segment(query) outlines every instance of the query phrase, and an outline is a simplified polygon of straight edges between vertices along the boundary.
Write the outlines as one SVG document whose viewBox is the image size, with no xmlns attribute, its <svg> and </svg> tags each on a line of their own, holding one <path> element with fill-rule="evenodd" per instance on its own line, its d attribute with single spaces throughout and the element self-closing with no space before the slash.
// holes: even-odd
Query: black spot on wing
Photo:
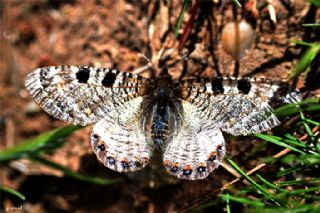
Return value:
<svg viewBox="0 0 320 213">
<path fill-rule="evenodd" d="M 104 78 L 101 83 L 102 83 L 103 86 L 108 87 L 112 87 L 116 79 L 117 74 L 116 73 L 112 73 L 111 71 L 109 72 L 107 72 L 104 77 Z"/>
<path fill-rule="evenodd" d="M 138 167 L 142 167 L 143 164 L 142 163 L 138 161 L 134 161 L 134 166 Z"/>
<path fill-rule="evenodd" d="M 246 79 L 240 79 L 242 80 L 238 80 L 238 84 L 237 87 L 239 91 L 240 92 L 246 94 L 248 94 L 250 92 L 251 86 L 250 82 Z"/>
<path fill-rule="evenodd" d="M 170 170 L 172 173 L 176 173 L 179 169 L 179 167 L 177 166 L 173 166 Z"/>
<path fill-rule="evenodd" d="M 46 78 L 49 72 L 49 68 L 45 67 L 46 68 L 41 68 L 40 71 L 40 78 L 44 78 L 42 79 Z"/>
<path fill-rule="evenodd" d="M 87 83 L 88 80 L 90 75 L 90 69 L 86 68 L 84 68 L 80 67 L 78 72 L 76 73 L 76 77 L 79 83 Z"/>
<path fill-rule="evenodd" d="M 187 169 L 183 170 L 183 175 L 188 176 L 190 176 L 192 174 L 192 170 L 190 169 Z"/>
<path fill-rule="evenodd" d="M 43 88 L 47 88 L 50 84 L 51 82 L 48 78 L 48 73 L 50 72 L 50 68 L 48 67 L 44 67 L 46 68 L 41 68 L 39 75 L 40 75 L 40 81 Z"/>
<path fill-rule="evenodd" d="M 101 151 L 105 151 L 105 147 L 104 144 L 100 144 L 96 147 Z"/>
<path fill-rule="evenodd" d="M 222 79 L 216 78 L 217 79 L 213 79 L 212 84 L 212 89 L 213 93 L 217 94 L 225 92 L 224 91 L 223 85 L 222 83 Z"/>
<path fill-rule="evenodd" d="M 111 164 L 109 165 L 113 165 L 117 162 L 116 161 L 114 157 L 110 157 L 110 156 L 106 158 L 107 163 Z"/>
<path fill-rule="evenodd" d="M 129 162 L 125 161 L 121 161 L 120 163 L 122 167 L 122 168 L 126 170 L 127 169 L 129 169 L 130 165 L 129 167 Z"/>
<path fill-rule="evenodd" d="M 197 172 L 201 174 L 205 173 L 206 171 L 206 167 L 202 166 L 201 166 L 197 168 Z"/>
</svg>

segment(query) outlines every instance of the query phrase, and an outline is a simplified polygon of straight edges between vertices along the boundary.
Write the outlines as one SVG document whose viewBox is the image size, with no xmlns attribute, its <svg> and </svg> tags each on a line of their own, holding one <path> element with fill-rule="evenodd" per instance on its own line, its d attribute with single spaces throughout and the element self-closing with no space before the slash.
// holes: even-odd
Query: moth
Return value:
<svg viewBox="0 0 320 213">
<path fill-rule="evenodd" d="M 149 79 L 133 74 L 105 68 L 74 66 L 51 66 L 37 69 L 28 75 L 25 82 L 26 88 L 40 106 L 49 114 L 54 117 L 73 124 L 84 126 L 94 124 L 90 139 L 92 148 L 98 159 L 107 167 L 118 172 L 133 172 L 144 168 L 149 162 L 154 149 L 161 149 L 163 165 L 170 174 L 182 179 L 194 180 L 206 178 L 211 172 L 219 166 L 226 152 L 225 142 L 222 131 L 233 135 L 245 135 L 263 132 L 272 128 L 280 123 L 273 111 L 273 107 L 278 104 L 299 102 L 300 96 L 298 92 L 290 90 L 286 84 L 263 79 L 247 78 L 197 78 L 177 81 L 173 81 L 166 70 L 158 77 Z"/>
</svg>

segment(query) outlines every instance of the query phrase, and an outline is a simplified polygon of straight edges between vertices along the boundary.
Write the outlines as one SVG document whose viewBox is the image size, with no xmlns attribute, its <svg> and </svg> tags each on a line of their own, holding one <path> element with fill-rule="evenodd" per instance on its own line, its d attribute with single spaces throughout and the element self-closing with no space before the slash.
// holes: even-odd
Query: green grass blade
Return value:
<svg viewBox="0 0 320 213">
<path fill-rule="evenodd" d="M 67 126 L 62 128 L 58 128 L 54 130 L 44 133 L 34 138 L 26 140 L 20 144 L 8 149 L 0 151 L 0 162 L 8 160 L 15 159 L 25 156 L 31 153 L 35 153 L 49 147 L 54 147 L 55 144 L 62 141 L 64 138 L 68 136 L 76 130 L 82 127 L 78 126 L 75 126 L 71 125 L 73 126 Z"/>
<path fill-rule="evenodd" d="M 290 133 L 285 133 L 284 136 L 288 139 L 284 139 L 284 141 L 300 147 L 305 148 L 308 146 L 303 142 L 301 141 L 297 138 L 292 135 L 288 134 Z"/>
<path fill-rule="evenodd" d="M 89 176 L 81 174 L 74 172 L 67 168 L 58 164 L 48 160 L 36 155 L 30 155 L 29 158 L 33 161 L 37 162 L 57 170 L 60 170 L 64 174 L 68 176 L 72 177 L 76 179 L 92 183 L 97 184 L 103 185 L 114 184 L 118 183 L 122 181 L 122 179 L 108 179 L 100 177 L 94 176 Z"/>
<path fill-rule="evenodd" d="M 291 39 L 289 39 L 290 42 L 300 45 L 311 47 L 313 44 L 314 43 L 311 43 L 303 41 Z"/>
<path fill-rule="evenodd" d="M 320 123 L 310 119 L 306 118 L 305 121 L 316 126 L 320 126 Z"/>
<path fill-rule="evenodd" d="M 286 104 L 284 105 L 283 105 L 275 109 L 275 114 L 279 117 L 283 117 L 296 114 L 299 113 L 300 109 L 295 105 L 297 104 Z"/>
<path fill-rule="evenodd" d="M 226 205 L 227 213 L 231 213 L 230 206 L 230 195 L 228 194 L 226 194 Z"/>
<path fill-rule="evenodd" d="M 280 193 L 275 196 L 280 197 L 281 197 L 289 195 L 298 195 L 303 196 L 301 195 L 305 193 L 316 192 L 320 190 L 320 186 L 315 186 L 317 187 L 312 187 L 305 189 L 300 189 L 284 192 Z"/>
<path fill-rule="evenodd" d="M 309 2 L 313 4 L 317 7 L 320 7 L 320 1 L 318 0 L 306 0 Z"/>
<path fill-rule="evenodd" d="M 301 25 L 304 27 L 320 27 L 320 23 L 306 23 Z"/>
<path fill-rule="evenodd" d="M 291 168 L 280 170 L 281 171 L 277 172 L 276 177 L 278 177 L 278 178 L 292 173 L 301 171 L 302 170 L 301 166 L 296 166 Z"/>
<path fill-rule="evenodd" d="M 311 179 L 297 180 L 295 180 L 283 181 L 276 184 L 279 185 L 280 187 L 283 186 L 288 186 L 299 185 L 316 184 L 320 184 L 320 178 L 315 178 Z"/>
<path fill-rule="evenodd" d="M 315 166 L 320 164 L 320 155 L 308 154 L 309 155 L 305 154 L 307 155 L 302 155 L 298 156 L 294 155 L 288 155 L 284 156 L 281 160 L 281 162 L 290 165 L 296 165 L 311 166 Z"/>
<path fill-rule="evenodd" d="M 316 203 L 309 204 L 305 204 L 290 208 L 265 208 L 257 207 L 253 209 L 248 211 L 250 213 L 254 213 L 258 212 L 265 213 L 302 213 L 319 213 L 320 203 L 314 202 Z"/>
<path fill-rule="evenodd" d="M 282 138 L 275 136 L 268 135 L 262 134 L 255 134 L 255 136 L 261 139 L 272 143 L 289 149 L 293 151 L 297 152 L 301 154 L 305 154 L 305 152 L 298 149 L 292 146 L 291 146 L 284 142 L 282 142 Z M 284 140 L 287 142 L 290 140 Z M 291 143 L 293 142 L 291 141 L 290 141 Z M 297 145 L 296 143 L 295 145 Z"/>
<path fill-rule="evenodd" d="M 228 159 L 226 159 L 231 166 L 245 178 L 253 187 L 261 193 L 267 198 L 275 203 L 276 205 L 281 206 L 279 202 L 275 199 L 273 195 L 271 194 L 263 187 L 256 182 L 242 170 L 240 170 L 242 169 L 235 164 L 232 160 L 227 158 Z"/>
<path fill-rule="evenodd" d="M 271 183 L 261 176 L 259 175 L 256 176 L 256 177 L 267 186 L 270 188 L 275 189 L 282 192 L 285 192 L 288 191 L 280 188 L 276 185 Z"/>
<path fill-rule="evenodd" d="M 296 140 L 292 140 L 284 139 L 283 142 L 289 144 L 293 146 L 296 146 L 298 148 L 305 148 L 308 146 L 302 142 L 297 140 L 296 138 Z"/>
<path fill-rule="evenodd" d="M 253 200 L 243 197 L 232 196 L 228 194 L 224 195 L 225 194 L 220 194 L 219 197 L 220 197 L 227 202 L 232 201 L 243 204 L 245 204 L 257 207 L 262 207 L 266 205 L 262 202 L 258 200 Z"/>
<path fill-rule="evenodd" d="M 242 7 L 241 3 L 237 0 L 233 0 L 233 1 L 237 6 Z"/>
<path fill-rule="evenodd" d="M 189 0 L 184 0 L 183 6 L 181 12 L 180 12 L 177 24 L 175 31 L 175 36 L 177 39 L 179 32 L 180 27 L 183 17 L 183 16 L 187 7 L 188 1 Z"/>
<path fill-rule="evenodd" d="M 309 112 L 316 111 L 320 111 L 320 104 L 312 104 L 314 105 L 310 105 L 302 109 L 305 111 Z"/>
<path fill-rule="evenodd" d="M 300 110 L 302 110 L 305 112 L 320 111 L 320 106 L 319 101 L 320 103 L 320 98 L 308 98 L 299 103 L 299 107 L 296 106 L 296 104 L 289 104 L 283 105 L 279 107 L 275 110 L 275 114 L 280 117 L 282 117 L 296 114 L 300 113 Z"/>
<path fill-rule="evenodd" d="M 313 137 L 314 135 L 312 131 L 310 126 L 309 125 L 305 120 L 306 119 L 303 112 L 301 110 L 300 112 L 300 116 L 303 124 L 309 137 Z"/>
<path fill-rule="evenodd" d="M 302 73 L 307 70 L 307 69 L 310 65 L 313 60 L 319 52 L 320 50 L 320 44 L 314 44 L 306 50 L 296 65 L 296 67 L 294 71 L 292 72 L 290 77 L 291 79 L 296 77 L 300 75 Z"/>
<path fill-rule="evenodd" d="M 296 140 L 296 138 L 292 135 L 288 133 L 285 133 L 284 136 L 290 140 Z"/>
<path fill-rule="evenodd" d="M 17 197 L 22 200 L 25 200 L 25 196 L 19 192 L 11 188 L 3 186 L 4 185 L 0 185 L 0 191 L 3 191 L 13 195 Z"/>
</svg>

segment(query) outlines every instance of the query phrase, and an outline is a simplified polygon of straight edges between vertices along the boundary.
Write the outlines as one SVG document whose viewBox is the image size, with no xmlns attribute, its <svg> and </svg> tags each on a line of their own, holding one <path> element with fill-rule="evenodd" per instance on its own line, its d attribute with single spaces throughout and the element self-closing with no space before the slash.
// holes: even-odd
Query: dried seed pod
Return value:
<svg viewBox="0 0 320 213">
<path fill-rule="evenodd" d="M 245 51 L 251 47 L 254 42 L 255 38 L 255 32 L 252 28 L 250 24 L 244 20 L 239 21 L 241 22 L 231 22 L 225 25 L 222 31 L 222 45 L 225 51 L 232 56 L 235 60 L 239 60 L 244 55 Z"/>
</svg>

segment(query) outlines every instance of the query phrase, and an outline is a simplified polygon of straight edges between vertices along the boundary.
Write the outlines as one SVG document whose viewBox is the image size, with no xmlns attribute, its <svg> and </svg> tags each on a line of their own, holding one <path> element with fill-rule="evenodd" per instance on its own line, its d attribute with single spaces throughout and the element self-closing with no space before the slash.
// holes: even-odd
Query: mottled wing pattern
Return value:
<svg viewBox="0 0 320 213">
<path fill-rule="evenodd" d="M 211 128 L 217 128 L 234 135 L 244 135 L 262 132 L 270 129 L 279 124 L 277 117 L 273 114 L 272 104 L 276 103 L 293 102 L 297 102 L 300 98 L 298 92 L 290 92 L 284 83 L 273 82 L 263 79 L 252 79 L 246 78 L 242 79 L 228 78 L 218 78 L 214 79 L 207 79 L 184 81 L 181 84 L 181 98 L 197 106 L 201 119 L 206 120 L 210 123 Z"/>
<path fill-rule="evenodd" d="M 118 110 L 118 106 L 135 98 L 143 93 L 146 79 L 143 79 L 139 76 L 121 72 L 114 70 L 103 68 L 72 66 L 60 66 L 56 67 L 51 67 L 38 68 L 27 76 L 25 83 L 26 88 L 35 99 L 36 102 L 49 114 L 56 118 L 78 125 L 87 125 L 96 122 L 102 118 L 108 116 L 111 111 Z"/>
<path fill-rule="evenodd" d="M 74 124 L 85 125 L 97 122 L 94 127 L 90 139 L 92 147 L 99 160 L 107 167 L 119 172 L 130 172 L 138 170 L 146 166 L 151 158 L 155 144 L 148 132 L 148 128 L 145 123 L 149 104 L 145 106 L 146 100 L 153 100 L 148 89 L 152 87 L 152 80 L 145 79 L 139 76 L 104 68 L 72 66 L 60 66 L 40 68 L 29 74 L 25 82 L 25 86 L 38 104 L 48 113 L 54 117 Z M 284 84 L 261 79 L 252 79 L 216 78 L 214 79 L 201 79 L 185 80 L 179 83 L 177 87 L 180 92 L 179 102 L 175 102 L 177 110 L 176 120 L 177 125 L 163 145 L 163 162 L 168 172 L 180 178 L 192 180 L 206 178 L 212 170 L 219 166 L 225 154 L 225 143 L 221 130 L 236 135 L 244 135 L 266 131 L 279 124 L 272 108 L 275 103 L 292 103 L 300 101 L 300 96 L 297 92 L 293 92 Z"/>
<path fill-rule="evenodd" d="M 225 145 L 224 138 L 221 131 L 208 125 L 208 120 L 203 120 L 196 106 L 183 100 L 182 105 L 183 111 L 181 114 L 181 123 L 180 127 L 176 129 L 171 137 L 171 140 L 163 147 L 163 162 L 168 172 L 173 175 L 183 179 L 193 180 L 206 178 L 210 173 L 213 170 L 219 166 L 225 153 Z"/>
<path fill-rule="evenodd" d="M 143 129 L 141 122 L 142 109 L 141 104 L 143 100 L 143 97 L 138 97 L 118 107 L 118 111 L 111 112 L 108 117 L 103 119 L 97 123 L 94 127 L 90 138 L 92 147 L 99 160 L 107 167 L 118 172 L 132 172 L 141 169 L 146 166 L 150 159 L 154 148 L 154 144 L 151 139 L 147 137 Z"/>
</svg>

